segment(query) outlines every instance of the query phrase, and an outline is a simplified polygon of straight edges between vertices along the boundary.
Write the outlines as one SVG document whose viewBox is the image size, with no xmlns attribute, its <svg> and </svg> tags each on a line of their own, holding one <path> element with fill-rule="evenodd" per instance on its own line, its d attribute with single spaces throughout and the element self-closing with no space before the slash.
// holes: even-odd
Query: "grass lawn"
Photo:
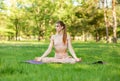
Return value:
<svg viewBox="0 0 120 81">
<path fill-rule="evenodd" d="M 71 64 L 57 64 L 53 63 L 49 64 L 42 64 L 38 65 L 22 63 L 22 61 L 33 59 L 37 56 L 41 56 L 47 48 L 48 44 L 31 42 L 30 43 L 22 42 L 12 42 L 8 43 L 0 43 L 0 81 L 119 81 L 120 79 L 120 44 L 114 44 L 96 43 L 73 43 L 73 47 L 78 57 L 82 57 L 82 61 L 81 63 Z M 91 64 L 99 60 L 103 60 L 102 61 L 106 62 L 106 64 Z M 54 52 L 53 49 L 49 56 L 53 56 L 54 54 Z"/>
</svg>

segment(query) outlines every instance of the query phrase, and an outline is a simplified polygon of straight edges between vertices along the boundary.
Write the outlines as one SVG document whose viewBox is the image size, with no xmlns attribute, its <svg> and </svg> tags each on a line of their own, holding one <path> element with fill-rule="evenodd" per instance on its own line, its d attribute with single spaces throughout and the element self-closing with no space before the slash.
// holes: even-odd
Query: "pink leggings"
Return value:
<svg viewBox="0 0 120 81">
<path fill-rule="evenodd" d="M 47 63 L 52 63 L 50 62 L 55 63 L 75 63 L 76 62 L 74 58 L 68 58 L 70 57 L 66 58 L 60 59 L 53 57 L 44 57 L 43 59 L 42 57 L 42 62 Z"/>
</svg>

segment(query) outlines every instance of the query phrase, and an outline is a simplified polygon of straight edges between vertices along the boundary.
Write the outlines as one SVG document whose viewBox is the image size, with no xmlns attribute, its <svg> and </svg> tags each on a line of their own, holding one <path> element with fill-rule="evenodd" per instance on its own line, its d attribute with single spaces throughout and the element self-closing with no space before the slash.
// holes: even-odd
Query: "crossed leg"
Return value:
<svg viewBox="0 0 120 81">
<path fill-rule="evenodd" d="M 73 58 L 66 58 L 60 59 L 52 57 L 45 57 L 44 59 L 43 57 L 41 61 L 45 63 L 69 63 L 73 64 L 76 63 L 75 59 Z"/>
</svg>

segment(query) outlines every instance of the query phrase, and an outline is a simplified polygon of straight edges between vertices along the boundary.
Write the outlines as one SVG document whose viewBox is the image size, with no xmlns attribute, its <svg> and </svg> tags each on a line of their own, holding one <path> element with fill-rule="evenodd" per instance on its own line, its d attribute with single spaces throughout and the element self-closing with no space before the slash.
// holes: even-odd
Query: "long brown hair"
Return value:
<svg viewBox="0 0 120 81">
<path fill-rule="evenodd" d="M 67 36 L 66 26 L 65 25 L 63 21 L 57 21 L 56 23 L 61 25 L 62 27 L 63 25 L 63 43 L 66 44 Z"/>
</svg>

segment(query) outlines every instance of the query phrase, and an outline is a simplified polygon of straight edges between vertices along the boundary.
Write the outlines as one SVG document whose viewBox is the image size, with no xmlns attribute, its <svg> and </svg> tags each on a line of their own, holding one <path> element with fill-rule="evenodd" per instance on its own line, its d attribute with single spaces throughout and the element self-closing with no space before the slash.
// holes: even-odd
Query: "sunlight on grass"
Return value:
<svg viewBox="0 0 120 81">
<path fill-rule="evenodd" d="M 50 67 L 55 68 L 59 68 L 63 67 L 62 64 L 56 64 L 52 63 L 54 64 L 49 64 Z"/>
<path fill-rule="evenodd" d="M 3 44 L 6 45 L 32 45 L 36 44 L 34 45 L 41 44 L 46 44 L 50 42 L 41 42 L 35 41 L 37 42 L 33 41 L 28 41 L 30 42 L 26 41 L 22 42 L 24 41 L 9 41 L 11 42 L 7 41 L 0 41 L 0 44 L 3 45 Z"/>
<path fill-rule="evenodd" d="M 74 43 L 73 46 L 77 55 L 77 56 L 82 58 L 82 62 L 74 64 L 61 64 L 51 63 L 47 64 L 35 65 L 23 63 L 20 62 L 25 60 L 32 59 L 37 56 L 39 56 L 47 49 L 48 45 L 48 43 L 45 43 L 47 44 L 36 42 L 38 43 L 26 42 L 9 42 L 7 43 L 0 43 L 0 81 L 42 81 L 84 81 L 119 81 L 120 71 L 120 62 L 119 64 L 120 56 L 120 49 L 119 51 L 120 45 L 118 44 L 112 44 L 94 43 Z M 102 61 L 106 62 L 106 64 L 91 64 L 99 60 L 103 60 Z M 54 55 L 54 51 L 53 50 L 49 56 L 53 56 Z"/>
<path fill-rule="evenodd" d="M 86 69 L 90 68 L 90 66 L 85 64 L 83 65 L 77 65 L 76 68 Z"/>
</svg>

